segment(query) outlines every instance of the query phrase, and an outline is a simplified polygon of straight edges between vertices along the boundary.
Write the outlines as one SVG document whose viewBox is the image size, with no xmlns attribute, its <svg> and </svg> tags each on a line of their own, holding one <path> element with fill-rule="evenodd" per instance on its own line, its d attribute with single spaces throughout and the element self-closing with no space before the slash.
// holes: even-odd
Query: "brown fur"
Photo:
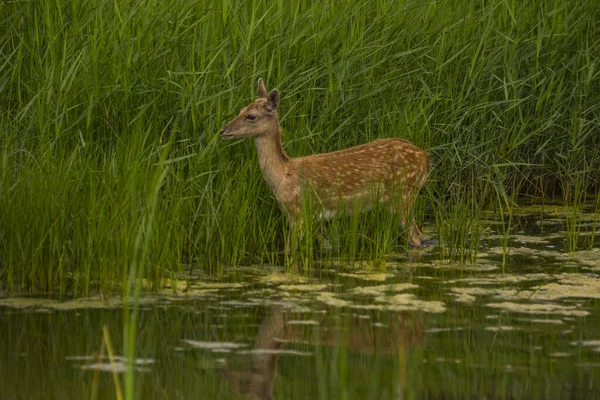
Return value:
<svg viewBox="0 0 600 400">
<path fill-rule="evenodd" d="M 361 210 L 368 210 L 377 202 L 388 204 L 392 211 L 401 213 L 403 225 L 405 223 L 414 199 L 426 180 L 428 172 L 427 153 L 409 142 L 398 139 L 378 139 L 369 143 L 343 150 L 297 158 L 289 158 L 282 146 L 277 111 L 280 96 L 276 89 L 268 93 L 261 78 L 258 87 L 258 99 L 246 107 L 220 133 L 225 138 L 255 137 L 261 170 L 282 211 L 288 215 L 291 227 L 295 228 L 300 219 L 303 196 L 311 194 L 316 199 L 322 210 L 320 215 L 325 219 L 329 218 L 341 208 L 350 213 L 358 204 Z M 411 220 L 409 238 L 412 246 L 421 246 L 421 233 L 413 220 Z"/>
</svg>

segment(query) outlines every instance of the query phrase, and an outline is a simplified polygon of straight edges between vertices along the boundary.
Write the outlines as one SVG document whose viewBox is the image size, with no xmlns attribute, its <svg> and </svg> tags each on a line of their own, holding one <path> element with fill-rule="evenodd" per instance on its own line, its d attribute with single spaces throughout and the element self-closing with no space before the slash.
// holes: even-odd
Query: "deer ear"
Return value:
<svg viewBox="0 0 600 400">
<path fill-rule="evenodd" d="M 263 80 L 261 79 L 263 78 L 259 78 L 258 82 L 258 86 L 257 93 L 259 98 L 266 98 L 267 96 L 267 91 Z"/>
<path fill-rule="evenodd" d="M 279 103 L 279 93 L 277 89 L 274 89 L 268 94 L 267 99 L 267 107 L 268 111 L 272 112 L 277 110 Z"/>
</svg>

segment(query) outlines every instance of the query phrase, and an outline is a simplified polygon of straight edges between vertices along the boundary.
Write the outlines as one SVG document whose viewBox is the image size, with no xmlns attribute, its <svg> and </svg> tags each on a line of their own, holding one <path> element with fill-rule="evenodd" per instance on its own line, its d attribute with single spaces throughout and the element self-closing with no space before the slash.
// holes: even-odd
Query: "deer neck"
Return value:
<svg viewBox="0 0 600 400">
<path fill-rule="evenodd" d="M 265 180 L 273 191 L 277 192 L 280 184 L 286 176 L 286 166 L 290 159 L 284 150 L 281 143 L 281 138 L 278 120 L 275 118 L 271 131 L 267 134 L 255 137 L 255 142 L 258 153 L 260 167 Z"/>
</svg>

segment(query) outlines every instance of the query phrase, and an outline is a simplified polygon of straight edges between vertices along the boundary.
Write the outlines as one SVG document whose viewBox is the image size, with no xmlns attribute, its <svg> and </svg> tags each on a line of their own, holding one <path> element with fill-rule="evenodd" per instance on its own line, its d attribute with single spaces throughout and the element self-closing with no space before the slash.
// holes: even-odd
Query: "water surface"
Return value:
<svg viewBox="0 0 600 400">
<path fill-rule="evenodd" d="M 139 399 L 505 399 L 600 399 L 600 245 L 572 253 L 564 253 L 565 219 L 546 217 L 542 225 L 539 216 L 516 218 L 508 243 L 508 256 L 504 262 L 503 236 L 491 228 L 484 236 L 477 261 L 462 264 L 443 259 L 435 247 L 390 256 L 387 262 L 320 263 L 309 271 L 288 272 L 277 266 L 226 267 L 220 276 L 195 271 L 191 278 L 143 298 L 139 326 L 136 374 Z M 107 301 L 97 297 L 59 302 L 51 299 L 0 298 L 0 399 L 47 399 L 116 398 L 112 370 L 125 371 L 122 355 L 123 300 L 116 296 Z M 105 324 L 108 328 L 116 356 L 113 364 L 100 355 Z M 581 230 L 582 244 L 592 235 L 583 222 Z"/>
</svg>

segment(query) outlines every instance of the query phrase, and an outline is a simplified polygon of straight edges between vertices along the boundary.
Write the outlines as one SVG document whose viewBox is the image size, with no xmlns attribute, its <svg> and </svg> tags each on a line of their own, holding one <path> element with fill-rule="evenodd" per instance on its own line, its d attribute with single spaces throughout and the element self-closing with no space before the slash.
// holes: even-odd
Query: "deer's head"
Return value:
<svg viewBox="0 0 600 400">
<path fill-rule="evenodd" d="M 272 90 L 268 95 L 262 78 L 258 80 L 258 99 L 242 109 L 238 116 L 228 123 L 220 132 L 221 136 L 229 139 L 249 137 L 266 135 L 273 131 L 274 124 L 277 125 L 277 110 L 279 103 L 279 93 L 277 89 Z"/>
</svg>

